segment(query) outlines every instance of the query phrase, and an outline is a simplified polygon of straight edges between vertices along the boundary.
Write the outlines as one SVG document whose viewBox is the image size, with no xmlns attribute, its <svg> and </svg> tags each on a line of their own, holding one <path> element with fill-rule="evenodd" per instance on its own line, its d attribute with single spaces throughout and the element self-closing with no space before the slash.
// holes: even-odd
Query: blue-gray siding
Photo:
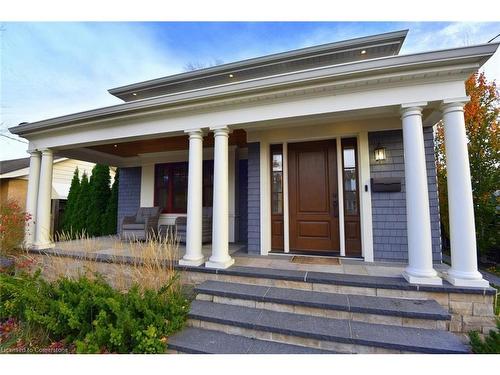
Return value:
<svg viewBox="0 0 500 375">
<path fill-rule="evenodd" d="M 260 253 L 260 143 L 248 143 L 248 190 L 247 194 L 248 198 L 248 220 L 247 227 L 248 225 L 247 247 L 249 253 Z"/>
<path fill-rule="evenodd" d="M 404 158 L 402 130 L 375 132 L 369 133 L 370 161 L 371 178 L 397 177 L 401 178 L 402 186 L 401 192 L 372 192 L 373 237 L 374 247 L 374 258 L 378 261 L 391 261 L 404 262 L 408 261 L 407 242 L 407 233 L 404 166 Z M 428 181 L 429 199 L 431 218 L 433 257 L 434 261 L 441 262 L 441 247 L 440 224 L 436 173 L 434 154 L 433 132 L 431 127 L 426 127 L 424 131 L 425 152 L 426 156 Z M 374 150 L 379 143 L 386 148 L 386 161 L 376 162 L 374 158 Z"/>
<path fill-rule="evenodd" d="M 123 217 L 129 215 L 135 215 L 140 205 L 141 174 L 141 167 L 133 167 L 131 168 L 120 168 L 120 175 L 118 201 L 118 233 L 121 233 L 121 225 Z"/>
<path fill-rule="evenodd" d="M 247 224 L 248 218 L 248 161 L 245 159 L 239 161 L 238 178 L 238 194 L 239 216 L 239 236 L 238 241 L 243 243 L 247 243 L 247 234 L 248 228 Z"/>
</svg>

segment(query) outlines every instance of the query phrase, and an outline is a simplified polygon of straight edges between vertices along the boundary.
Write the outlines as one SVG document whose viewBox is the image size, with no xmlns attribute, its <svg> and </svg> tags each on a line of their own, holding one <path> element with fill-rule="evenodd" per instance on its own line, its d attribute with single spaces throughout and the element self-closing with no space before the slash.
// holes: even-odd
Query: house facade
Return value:
<svg viewBox="0 0 500 375">
<path fill-rule="evenodd" d="M 75 169 L 78 168 L 80 176 L 85 172 L 89 177 L 95 164 L 91 162 L 65 158 L 66 157 L 59 157 L 54 159 L 53 164 L 53 168 L 51 190 L 51 222 L 50 227 L 52 236 L 58 230 L 61 216 L 64 211 L 65 203 L 67 199 Z M 23 210 L 26 210 L 26 206 L 30 165 L 30 158 L 15 159 L 0 161 L 0 204 L 9 200 L 15 200 Z M 113 179 L 115 173 L 113 167 L 111 170 L 111 178 Z"/>
<path fill-rule="evenodd" d="M 439 207 L 434 154 L 433 125 L 444 120 L 447 160 L 452 264 L 446 278 L 454 286 L 488 287 L 477 268 L 475 230 L 463 106 L 467 101 L 464 82 L 495 53 L 498 43 L 404 55 L 398 54 L 408 31 L 399 31 L 306 48 L 137 83 L 109 90 L 111 94 L 123 100 L 122 104 L 16 126 L 10 131 L 30 140 L 31 158 L 28 189 L 27 210 L 35 216 L 36 234 L 25 241 L 37 249 L 52 247 L 47 231 L 52 161 L 55 155 L 114 165 L 120 167 L 119 218 L 134 214 L 139 207 L 161 206 L 159 226 L 172 224 L 180 216 L 187 216 L 186 251 L 180 264 L 225 269 L 233 264 L 228 245 L 231 241 L 244 243 L 251 254 L 291 253 L 358 258 L 366 261 L 395 261 L 409 264 L 403 275 L 409 283 L 440 285 L 442 281 L 432 265 L 441 260 Z M 205 260 L 202 251 L 204 216 L 211 216 L 212 254 Z"/>
</svg>

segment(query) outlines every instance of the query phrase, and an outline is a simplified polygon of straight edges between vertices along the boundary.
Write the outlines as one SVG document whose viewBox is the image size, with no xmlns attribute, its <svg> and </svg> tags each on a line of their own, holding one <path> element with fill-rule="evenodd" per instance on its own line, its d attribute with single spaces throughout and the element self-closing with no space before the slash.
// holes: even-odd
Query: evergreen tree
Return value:
<svg viewBox="0 0 500 375">
<path fill-rule="evenodd" d="M 81 179 L 80 187 L 78 196 L 76 202 L 75 207 L 75 211 L 73 223 L 74 232 L 77 234 L 88 233 L 86 229 L 86 224 L 88 213 L 89 202 L 90 196 L 90 186 L 89 181 L 85 172 L 84 172 Z"/>
<path fill-rule="evenodd" d="M 109 202 L 106 209 L 105 218 L 103 221 L 103 227 L 102 234 L 108 234 L 108 235 L 117 233 L 117 221 L 118 199 L 119 175 L 119 171 L 117 168 L 115 175 L 114 180 L 111 191 Z"/>
<path fill-rule="evenodd" d="M 110 175 L 108 166 L 98 164 L 94 166 L 90 180 L 90 194 L 88 204 L 87 229 L 89 236 L 98 236 L 102 235 L 102 222 L 104 218 L 109 199 L 111 193 L 110 188 Z"/>
<path fill-rule="evenodd" d="M 80 186 L 79 171 L 77 166 L 74 172 L 69 191 L 66 204 L 62 218 L 61 228 L 63 232 L 71 234 L 74 232 L 74 223 L 76 212 L 75 208 L 78 196 L 80 190 Z"/>
</svg>

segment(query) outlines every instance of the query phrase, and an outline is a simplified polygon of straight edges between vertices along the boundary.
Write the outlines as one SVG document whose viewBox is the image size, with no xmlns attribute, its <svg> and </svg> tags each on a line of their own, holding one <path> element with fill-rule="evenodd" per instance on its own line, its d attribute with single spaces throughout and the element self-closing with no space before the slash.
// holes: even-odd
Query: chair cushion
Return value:
<svg viewBox="0 0 500 375">
<path fill-rule="evenodd" d="M 144 214 L 145 208 L 139 208 L 136 214 L 136 223 L 145 223 L 145 216 Z"/>
<path fill-rule="evenodd" d="M 123 224 L 122 226 L 122 230 L 144 230 L 145 228 L 145 223 L 131 223 L 129 224 Z"/>
<path fill-rule="evenodd" d="M 151 217 L 159 216 L 160 211 L 160 207 L 142 207 L 138 209 L 136 216 L 136 222 L 139 223 L 145 223 L 148 218 Z"/>
</svg>

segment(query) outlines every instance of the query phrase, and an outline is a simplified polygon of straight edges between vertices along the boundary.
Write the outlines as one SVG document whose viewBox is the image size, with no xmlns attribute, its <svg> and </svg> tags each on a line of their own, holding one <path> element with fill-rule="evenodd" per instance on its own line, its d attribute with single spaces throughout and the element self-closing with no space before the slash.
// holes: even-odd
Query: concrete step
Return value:
<svg viewBox="0 0 500 375">
<path fill-rule="evenodd" d="M 232 305 L 244 306 L 269 310 L 286 312 L 333 318 L 410 327 L 447 330 L 448 322 L 451 318 L 450 314 L 434 300 L 400 299 L 396 298 L 378 297 L 308 291 L 292 289 L 233 283 L 213 281 L 206 281 L 196 287 L 197 299 Z"/>
<path fill-rule="evenodd" d="M 322 350 L 300 346 L 262 340 L 236 335 L 232 335 L 217 331 L 195 328 L 186 328 L 169 339 L 167 351 L 171 353 L 202 354 L 335 354 L 332 351 Z"/>
<path fill-rule="evenodd" d="M 258 339 L 333 351 L 341 353 L 393 353 L 408 352 L 431 353 L 468 353 L 468 347 L 463 344 L 457 336 L 445 331 L 358 322 L 344 319 L 335 319 L 299 314 L 273 311 L 262 309 L 216 303 L 205 301 L 194 301 L 191 306 L 188 324 L 192 327 L 211 330 Z"/>
</svg>

